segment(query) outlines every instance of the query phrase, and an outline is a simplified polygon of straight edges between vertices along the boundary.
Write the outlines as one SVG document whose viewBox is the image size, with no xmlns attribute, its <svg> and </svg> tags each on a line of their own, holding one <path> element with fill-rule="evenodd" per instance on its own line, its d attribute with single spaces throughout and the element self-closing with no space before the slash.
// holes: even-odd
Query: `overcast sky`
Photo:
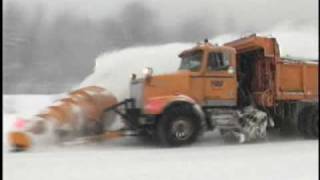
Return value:
<svg viewBox="0 0 320 180">
<path fill-rule="evenodd" d="M 92 71 L 96 57 L 103 52 L 108 52 L 135 46 L 156 45 L 175 42 L 197 42 L 205 38 L 213 39 L 223 34 L 245 35 L 251 33 L 276 32 L 290 35 L 290 41 L 302 42 L 305 38 L 315 43 L 308 43 L 309 47 L 315 47 L 318 39 L 318 0 L 188 0 L 46 0 L 4 0 L 4 6 L 4 29 L 5 59 L 4 64 L 6 92 L 24 93 L 31 92 L 59 92 L 65 89 L 64 84 L 69 87 L 73 83 L 78 83 Z M 307 35 L 299 38 L 294 33 L 301 31 Z M 306 55 L 315 48 L 310 48 L 304 51 Z M 14 2 L 7 6 L 6 2 Z M 59 74 L 52 70 L 58 70 Z M 15 73 L 21 71 L 25 73 Z"/>
<path fill-rule="evenodd" d="M 107 17 L 114 17 L 122 10 L 124 6 L 130 2 L 136 1 L 141 2 L 153 10 L 163 26 L 174 26 L 178 23 L 182 22 L 186 19 L 200 19 L 204 22 L 210 24 L 210 21 L 218 21 L 232 18 L 240 26 L 250 26 L 250 24 L 257 24 L 259 25 L 280 23 L 284 21 L 294 21 L 308 23 L 312 23 L 317 27 L 318 19 L 318 0 L 243 0 L 239 1 L 229 0 L 198 0 L 194 1 L 178 0 L 27 0 L 3 0 L 6 1 L 19 1 L 21 5 L 25 7 L 26 11 L 32 12 L 33 8 L 40 6 L 46 9 L 47 17 L 51 17 L 62 12 L 67 11 L 83 17 L 88 17 L 97 20 Z"/>
</svg>

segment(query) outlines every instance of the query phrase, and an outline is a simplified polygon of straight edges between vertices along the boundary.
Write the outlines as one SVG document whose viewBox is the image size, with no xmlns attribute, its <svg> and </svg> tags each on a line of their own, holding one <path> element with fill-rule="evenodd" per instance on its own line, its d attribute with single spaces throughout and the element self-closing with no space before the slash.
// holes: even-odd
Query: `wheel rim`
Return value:
<svg viewBox="0 0 320 180">
<path fill-rule="evenodd" d="M 185 120 L 180 119 L 173 122 L 171 130 L 171 134 L 178 140 L 186 140 L 192 136 L 194 130 L 191 123 L 190 122 Z"/>
</svg>

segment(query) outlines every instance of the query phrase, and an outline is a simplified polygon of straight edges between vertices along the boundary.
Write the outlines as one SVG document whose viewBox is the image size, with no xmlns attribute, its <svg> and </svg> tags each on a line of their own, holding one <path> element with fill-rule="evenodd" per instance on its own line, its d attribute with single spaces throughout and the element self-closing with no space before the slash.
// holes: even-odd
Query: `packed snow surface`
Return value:
<svg viewBox="0 0 320 180">
<path fill-rule="evenodd" d="M 241 145 L 237 144 L 224 142 L 218 133 L 206 133 L 198 142 L 191 146 L 176 148 L 163 148 L 153 144 L 142 142 L 133 137 L 110 141 L 99 144 L 91 144 L 67 146 L 59 146 L 55 145 L 42 147 L 36 147 L 28 152 L 18 153 L 9 152 L 8 146 L 4 143 L 3 156 L 3 179 L 8 180 L 36 180 L 40 179 L 57 180 L 68 180 L 109 179 L 115 180 L 120 179 L 142 180 L 159 179 L 191 179 L 258 180 L 282 180 L 286 179 L 295 180 L 318 180 L 318 141 L 299 138 L 284 139 L 272 135 L 268 141 Z M 10 123 L 18 116 L 27 116 L 41 109 L 55 100 L 58 96 L 28 95 L 9 96 L 5 95 L 3 120 L 4 126 L 4 138 L 10 127 Z"/>
</svg>

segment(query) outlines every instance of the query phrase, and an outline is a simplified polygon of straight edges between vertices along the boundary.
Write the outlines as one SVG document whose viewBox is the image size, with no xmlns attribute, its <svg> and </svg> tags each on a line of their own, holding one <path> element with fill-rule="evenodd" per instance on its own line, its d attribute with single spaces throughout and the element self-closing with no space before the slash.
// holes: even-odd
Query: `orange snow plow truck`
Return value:
<svg viewBox="0 0 320 180">
<path fill-rule="evenodd" d="M 10 144 L 16 149 L 23 150 L 30 148 L 33 143 L 33 139 L 51 129 L 62 137 L 78 128 L 79 134 L 88 134 L 105 138 L 112 138 L 131 135 L 157 140 L 162 144 L 168 146 L 179 146 L 194 143 L 203 132 L 214 130 L 218 130 L 222 136 L 233 137 L 241 143 L 266 138 L 269 129 L 276 128 L 285 133 L 298 132 L 306 138 L 318 138 L 319 133 L 318 98 L 318 61 L 295 59 L 280 56 L 279 47 L 275 38 L 252 35 L 219 46 L 212 44 L 207 40 L 188 50 L 183 51 L 179 56 L 181 60 L 180 66 L 177 72 L 169 74 L 153 75 L 152 68 L 145 68 L 144 77 L 140 78 L 132 74 L 130 85 L 130 97 L 120 102 L 109 92 L 103 88 L 93 86 L 79 89 L 38 115 L 26 125 L 9 133 Z M 122 129 L 110 131 L 106 130 L 105 123 L 109 126 L 115 119 L 112 113 L 118 115 L 125 125 Z"/>
</svg>

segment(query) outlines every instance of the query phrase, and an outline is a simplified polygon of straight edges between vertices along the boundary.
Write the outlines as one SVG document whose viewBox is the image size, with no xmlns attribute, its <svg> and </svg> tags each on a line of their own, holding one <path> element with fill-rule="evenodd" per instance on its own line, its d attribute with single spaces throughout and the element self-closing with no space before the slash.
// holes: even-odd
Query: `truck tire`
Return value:
<svg viewBox="0 0 320 180">
<path fill-rule="evenodd" d="M 315 108 L 313 116 L 313 128 L 314 136 L 315 138 L 319 138 L 319 108 L 317 108 L 319 107 Z"/>
<path fill-rule="evenodd" d="M 319 120 L 318 107 L 314 106 L 308 106 L 304 108 L 302 108 L 304 109 L 300 112 L 298 122 L 298 128 L 301 133 L 304 137 L 309 139 L 318 138 L 319 132 Z"/>
<path fill-rule="evenodd" d="M 319 119 L 318 108 L 315 106 L 313 106 L 310 111 L 310 114 L 308 116 L 306 128 L 307 126 L 307 129 L 308 137 L 313 139 L 318 138 L 319 134 Z"/>
<path fill-rule="evenodd" d="M 298 127 L 297 127 L 299 131 L 304 137 L 308 137 L 307 126 L 306 127 L 307 123 L 308 118 L 309 119 L 308 115 L 310 114 L 311 106 L 306 106 L 308 107 L 304 107 L 300 112 L 298 118 Z"/>
<path fill-rule="evenodd" d="M 280 135 L 284 137 L 289 137 L 295 134 L 296 130 L 295 132 L 294 124 L 293 126 L 290 121 L 287 119 L 282 119 L 280 123 L 281 123 L 280 128 Z"/>
<path fill-rule="evenodd" d="M 180 146 L 190 144 L 195 142 L 201 131 L 201 122 L 199 118 L 193 110 L 192 105 L 182 104 L 178 104 L 168 109 L 164 112 L 157 125 L 157 135 L 159 140 L 162 145 L 172 147 Z"/>
<path fill-rule="evenodd" d="M 299 118 L 295 119 L 297 115 L 298 117 L 302 112 L 303 111 L 298 112 L 297 108 L 295 103 L 283 103 L 281 107 L 281 113 L 282 113 L 279 117 L 279 121 L 280 135 L 285 137 L 289 137 L 293 135 L 296 135 L 298 130 L 297 124 L 295 121 Z"/>
</svg>

